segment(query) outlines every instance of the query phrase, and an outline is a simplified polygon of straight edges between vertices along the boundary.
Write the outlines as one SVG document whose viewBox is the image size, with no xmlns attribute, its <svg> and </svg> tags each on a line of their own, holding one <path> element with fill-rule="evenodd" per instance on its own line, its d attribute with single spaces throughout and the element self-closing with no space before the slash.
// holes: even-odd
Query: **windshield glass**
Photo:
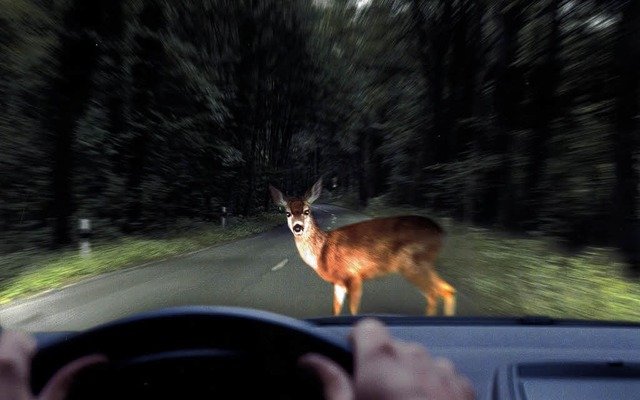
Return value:
<svg viewBox="0 0 640 400">
<path fill-rule="evenodd" d="M 413 315 L 517 316 L 530 315 L 599 320 L 640 321 L 640 194 L 640 137 L 638 133 L 640 93 L 640 5 L 637 1 L 563 0 L 429 0 L 204 0 L 190 1 L 130 0 L 0 0 L 0 325 L 28 330 L 82 329 L 132 314 L 164 307 L 201 304 L 250 307 L 302 318 L 358 313 Z"/>
</svg>

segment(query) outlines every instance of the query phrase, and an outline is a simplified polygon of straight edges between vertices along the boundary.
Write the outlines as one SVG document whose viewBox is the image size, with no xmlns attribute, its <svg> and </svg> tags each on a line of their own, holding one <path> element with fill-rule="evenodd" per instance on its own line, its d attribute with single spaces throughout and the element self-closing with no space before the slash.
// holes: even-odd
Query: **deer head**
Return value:
<svg viewBox="0 0 640 400">
<path fill-rule="evenodd" d="M 281 191 L 270 185 L 269 187 L 273 200 L 275 204 L 284 208 L 286 212 L 288 225 L 294 236 L 303 236 L 308 230 L 312 223 L 312 219 L 310 205 L 320 196 L 322 188 L 322 179 L 320 178 L 313 186 L 310 190 L 308 190 L 302 198 L 285 198 Z"/>
</svg>

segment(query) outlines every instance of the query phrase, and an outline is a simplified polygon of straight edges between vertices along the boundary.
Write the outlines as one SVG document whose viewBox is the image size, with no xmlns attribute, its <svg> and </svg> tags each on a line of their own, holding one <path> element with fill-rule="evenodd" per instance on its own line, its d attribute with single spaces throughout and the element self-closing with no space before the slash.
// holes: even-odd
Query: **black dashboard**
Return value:
<svg viewBox="0 0 640 400">
<path fill-rule="evenodd" d="M 478 400 L 541 400 L 640 399 L 640 324 L 635 324 L 555 320 L 548 318 L 411 318 L 376 316 L 386 323 L 394 338 L 422 343 L 434 356 L 444 356 L 453 361 L 459 371 L 473 382 Z M 196 343 L 205 344 L 222 329 L 221 320 L 211 320 L 209 316 L 194 326 L 194 317 L 201 318 L 197 313 L 180 320 L 174 314 L 169 321 L 143 321 L 142 329 L 132 330 L 131 322 L 122 326 L 123 330 L 108 329 L 110 336 L 100 339 L 135 337 L 139 347 L 144 347 L 153 342 L 164 345 L 171 337 L 179 337 L 182 346 Z M 234 328 L 235 334 L 217 337 L 217 341 L 245 343 L 260 338 L 270 337 L 262 344 L 271 347 L 269 363 L 288 357 L 293 360 L 300 351 L 291 349 L 299 343 L 301 351 L 311 344 L 299 342 L 287 332 L 267 326 L 247 325 L 243 322 Z M 352 326 L 358 317 L 334 317 L 308 320 L 307 323 L 275 316 L 279 321 L 294 327 L 297 333 L 302 331 L 333 340 L 339 348 L 345 344 Z M 238 360 L 225 354 L 189 350 L 178 355 L 181 370 L 191 372 L 184 374 L 194 386 L 208 377 L 194 372 L 203 365 L 213 371 L 207 360 Z M 175 366 L 158 368 L 157 360 L 138 356 L 134 369 L 122 370 L 118 379 L 126 379 L 133 370 L 147 384 L 152 381 L 148 366 L 152 365 L 166 376 L 153 384 L 159 385 L 176 371 Z M 72 333 L 42 333 L 36 335 L 39 345 L 46 348 L 54 342 L 60 344 L 73 337 Z M 210 393 L 215 393 L 217 387 L 209 385 Z M 193 364 L 193 368 L 184 370 L 188 363 Z M 198 328 L 189 332 L 189 325 Z"/>
</svg>

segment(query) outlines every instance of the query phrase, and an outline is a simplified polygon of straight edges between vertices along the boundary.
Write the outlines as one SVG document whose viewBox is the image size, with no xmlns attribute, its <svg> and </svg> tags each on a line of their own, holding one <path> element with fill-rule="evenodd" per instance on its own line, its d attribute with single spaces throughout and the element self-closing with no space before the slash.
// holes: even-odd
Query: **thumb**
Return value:
<svg viewBox="0 0 640 400">
<path fill-rule="evenodd" d="M 327 357 L 317 354 L 306 354 L 300 358 L 299 363 L 300 366 L 308 367 L 314 370 L 320 379 L 323 385 L 325 398 L 328 400 L 354 400 L 354 389 L 349 375 L 345 372 L 343 368 Z"/>
<path fill-rule="evenodd" d="M 90 355 L 73 361 L 62 368 L 55 374 L 43 389 L 38 399 L 41 400 L 62 400 L 66 399 L 69 390 L 74 379 L 79 372 L 88 367 L 97 364 L 107 362 L 107 357 L 100 355 Z"/>
</svg>

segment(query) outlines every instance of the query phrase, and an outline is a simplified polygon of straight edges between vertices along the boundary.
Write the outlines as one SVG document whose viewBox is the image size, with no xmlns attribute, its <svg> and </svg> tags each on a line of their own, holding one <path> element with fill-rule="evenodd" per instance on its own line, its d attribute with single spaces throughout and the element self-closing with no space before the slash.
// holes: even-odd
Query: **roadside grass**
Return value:
<svg viewBox="0 0 640 400">
<path fill-rule="evenodd" d="M 87 278 L 194 251 L 218 244 L 239 239 L 268 230 L 283 223 L 283 215 L 275 213 L 264 213 L 253 217 L 237 218 L 224 229 L 219 226 L 204 226 L 184 232 L 171 234 L 161 238 L 134 236 L 98 243 L 92 246 L 91 257 L 81 258 L 77 249 L 69 249 L 51 252 L 33 250 L 0 256 L 0 305 L 16 299 L 60 288 Z"/>
<path fill-rule="evenodd" d="M 476 315 L 511 316 L 516 315 L 543 315 L 562 318 L 639 321 L 640 317 L 640 283 L 625 277 L 626 266 L 614 249 L 590 247 L 571 253 L 552 238 L 515 236 L 500 232 L 466 225 L 448 218 L 437 218 L 447 232 L 445 247 L 438 263 L 438 270 L 444 278 L 455 284 L 460 293 L 473 308 L 469 313 Z M 249 236 L 283 224 L 282 214 L 265 213 L 255 217 L 239 219 L 225 229 L 218 226 L 207 226 L 179 231 L 161 238 L 135 236 L 93 244 L 91 258 L 80 259 L 77 248 L 54 252 L 28 251 L 0 256 L 0 304 L 32 295 L 60 288 L 87 278 L 163 259 Z M 404 214 L 430 215 L 427 211 L 405 207 L 388 207 L 382 202 L 373 201 L 363 212 L 374 217 Z"/>
<path fill-rule="evenodd" d="M 572 253 L 550 237 L 518 237 L 496 231 L 469 226 L 447 218 L 436 218 L 443 226 L 447 233 L 445 247 L 438 263 L 441 275 L 456 285 L 459 291 L 475 308 L 470 312 L 475 315 L 509 316 L 518 315 L 542 315 L 559 318 L 640 321 L 640 283 L 625 276 L 626 267 L 614 249 L 590 247 Z M 412 208 L 390 207 L 375 203 L 364 211 L 373 217 L 406 214 L 430 215 L 425 211 Z"/>
</svg>

